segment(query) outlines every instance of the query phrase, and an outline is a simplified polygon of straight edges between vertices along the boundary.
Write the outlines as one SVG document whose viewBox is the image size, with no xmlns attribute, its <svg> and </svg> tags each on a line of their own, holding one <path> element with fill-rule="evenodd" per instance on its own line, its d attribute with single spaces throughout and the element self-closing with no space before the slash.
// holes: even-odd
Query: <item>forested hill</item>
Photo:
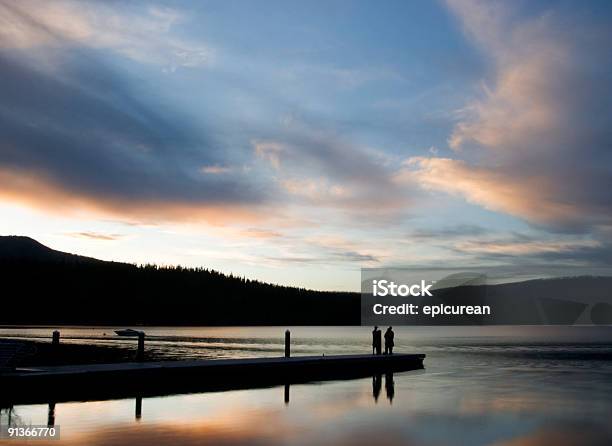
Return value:
<svg viewBox="0 0 612 446">
<path fill-rule="evenodd" d="M 0 318 L 0 324 L 51 324 L 170 325 L 358 325 L 360 321 L 359 293 L 324 292 L 275 285 L 224 274 L 203 268 L 163 267 L 152 265 L 139 266 L 130 264 L 104 261 L 53 250 L 28 237 L 9 236 L 0 238 L 0 279 L 2 283 Z"/>
</svg>

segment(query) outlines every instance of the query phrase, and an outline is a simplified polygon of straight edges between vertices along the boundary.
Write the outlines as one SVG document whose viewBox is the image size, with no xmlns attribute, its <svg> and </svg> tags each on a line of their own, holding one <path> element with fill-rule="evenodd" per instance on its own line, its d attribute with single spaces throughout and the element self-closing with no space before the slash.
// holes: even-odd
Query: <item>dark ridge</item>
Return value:
<svg viewBox="0 0 612 446">
<path fill-rule="evenodd" d="M 72 263 L 87 262 L 94 263 L 103 261 L 92 258 L 63 252 L 54 250 L 27 236 L 0 236 L 0 261 L 16 261 L 23 260 L 45 262 L 68 262 Z"/>
<path fill-rule="evenodd" d="M 207 268 L 162 267 L 155 265 L 137 265 L 99 260 L 53 250 L 28 237 L 8 236 L 0 238 L 0 270 L 2 274 L 2 310 L 0 314 L 0 324 L 140 325 L 358 325 L 360 321 L 359 293 L 317 291 L 276 285 L 225 274 Z"/>
</svg>

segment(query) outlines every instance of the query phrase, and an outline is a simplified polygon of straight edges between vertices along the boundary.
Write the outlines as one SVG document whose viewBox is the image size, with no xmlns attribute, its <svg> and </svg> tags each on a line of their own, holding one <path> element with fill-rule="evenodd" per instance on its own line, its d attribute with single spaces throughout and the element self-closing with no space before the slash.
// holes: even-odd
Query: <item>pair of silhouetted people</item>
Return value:
<svg viewBox="0 0 612 446">
<path fill-rule="evenodd" d="M 393 373 L 385 373 L 385 388 L 387 397 L 392 404 L 394 396 L 394 382 Z M 377 403 L 381 391 L 382 385 L 382 374 L 375 374 L 372 378 L 373 395 L 375 403 Z"/>
<path fill-rule="evenodd" d="M 378 326 L 375 326 L 372 332 L 372 342 L 373 354 L 380 355 L 382 351 L 382 333 Z M 391 326 L 386 331 L 384 336 L 385 340 L 385 350 L 384 354 L 392 354 L 394 345 L 394 333 Z"/>
</svg>

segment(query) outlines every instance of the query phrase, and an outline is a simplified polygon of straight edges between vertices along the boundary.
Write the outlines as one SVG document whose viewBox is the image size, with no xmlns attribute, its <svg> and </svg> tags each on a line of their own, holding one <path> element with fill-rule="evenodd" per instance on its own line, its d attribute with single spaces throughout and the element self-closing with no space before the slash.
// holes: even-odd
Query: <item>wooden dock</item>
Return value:
<svg viewBox="0 0 612 446">
<path fill-rule="evenodd" d="M 43 367 L 36 367 L 0 373 L 0 405 L 105 399 L 239 389 L 302 383 L 315 381 L 356 378 L 423 368 L 424 354 L 394 354 L 390 355 L 347 355 L 236 359 L 143 362 Z"/>
</svg>

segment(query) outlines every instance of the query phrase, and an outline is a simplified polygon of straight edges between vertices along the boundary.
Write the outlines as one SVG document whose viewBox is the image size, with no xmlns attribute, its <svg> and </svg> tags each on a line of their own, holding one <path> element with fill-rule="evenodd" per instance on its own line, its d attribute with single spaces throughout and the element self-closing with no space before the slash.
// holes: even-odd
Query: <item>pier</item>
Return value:
<svg viewBox="0 0 612 446">
<path fill-rule="evenodd" d="M 423 368 L 424 354 L 394 354 L 390 355 L 346 355 L 202 360 L 146 362 L 36 367 L 21 369 L 0 373 L 0 384 L 2 388 L 0 403 L 27 404 L 84 400 L 94 400 L 161 395 L 176 393 L 189 393 L 277 386 L 327 380 L 359 378 L 382 373 L 392 373 Z"/>
</svg>

